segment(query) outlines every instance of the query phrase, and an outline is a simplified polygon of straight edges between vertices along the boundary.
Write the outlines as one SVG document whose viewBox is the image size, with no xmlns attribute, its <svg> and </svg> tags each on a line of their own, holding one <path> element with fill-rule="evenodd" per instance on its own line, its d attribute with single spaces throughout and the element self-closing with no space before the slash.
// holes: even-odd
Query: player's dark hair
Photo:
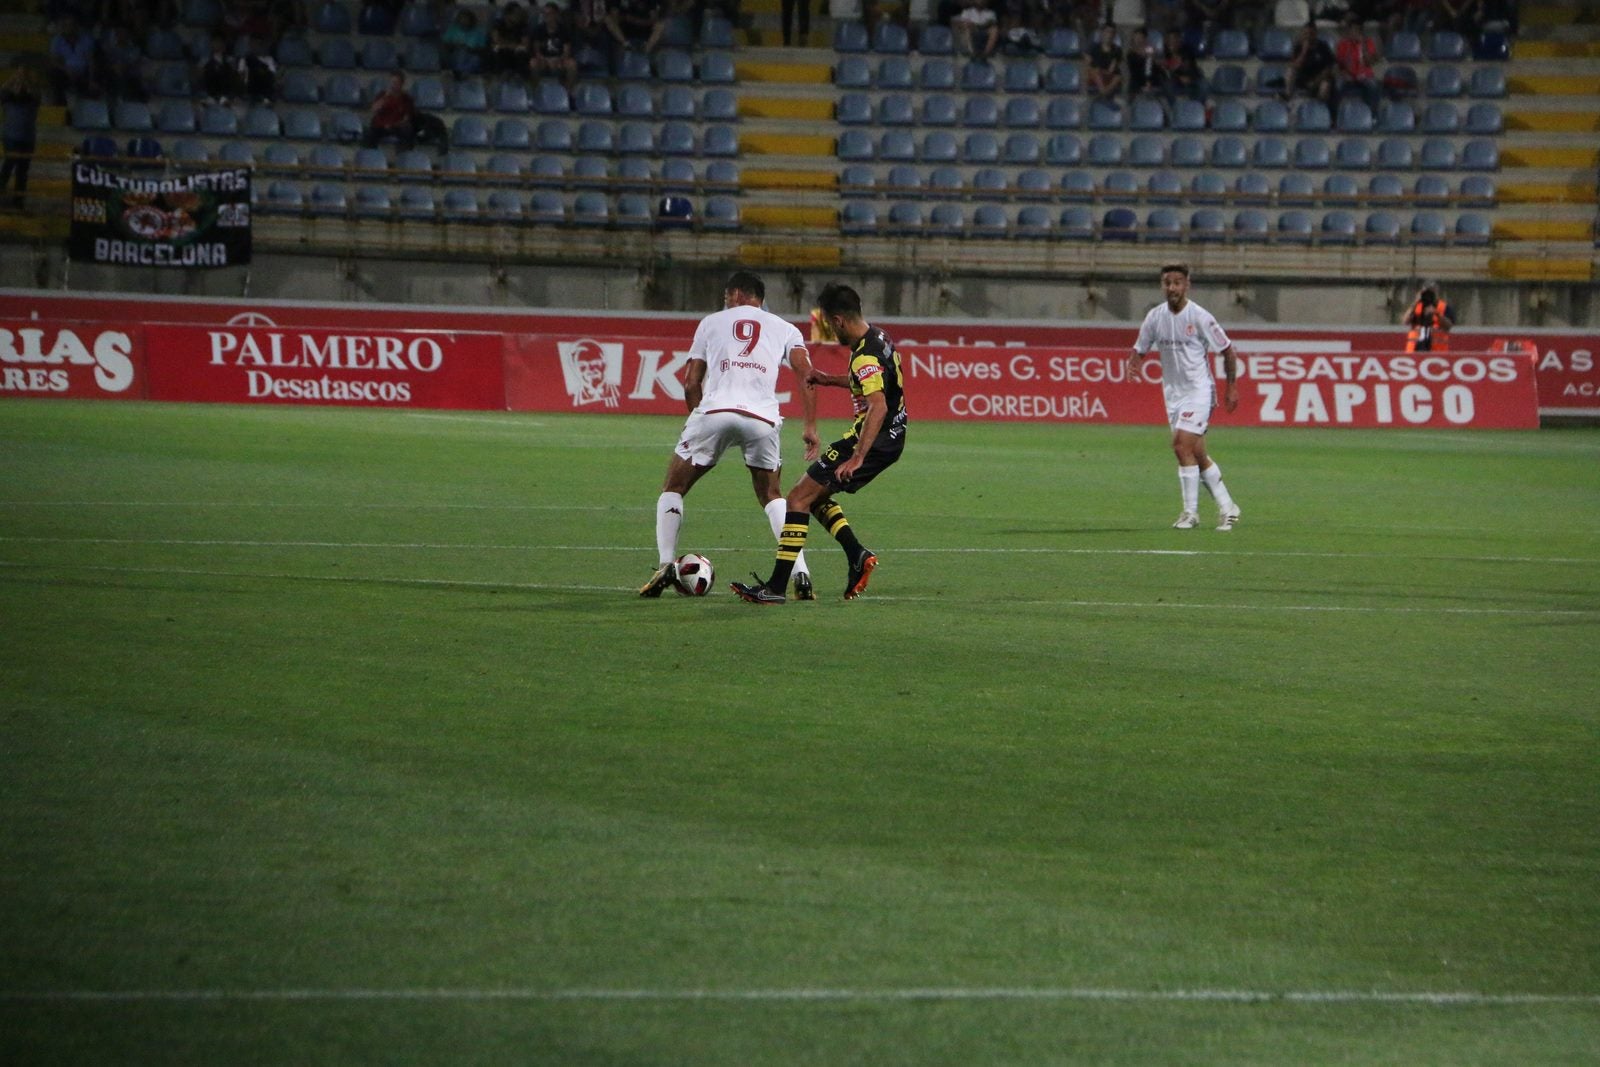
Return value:
<svg viewBox="0 0 1600 1067">
<path fill-rule="evenodd" d="M 752 272 L 740 270 L 731 275 L 725 285 L 724 291 L 739 290 L 760 300 L 765 300 L 765 286 L 761 278 Z"/>
<path fill-rule="evenodd" d="M 1190 271 L 1188 265 L 1180 262 L 1163 265 L 1160 269 L 1160 275 L 1163 276 L 1169 272 L 1177 272 L 1181 274 L 1187 279 L 1190 275 Z"/>
<path fill-rule="evenodd" d="M 847 317 L 860 317 L 862 309 L 860 296 L 852 287 L 839 283 L 829 283 L 822 290 L 818 298 L 818 305 L 825 315 L 839 315 Z"/>
</svg>

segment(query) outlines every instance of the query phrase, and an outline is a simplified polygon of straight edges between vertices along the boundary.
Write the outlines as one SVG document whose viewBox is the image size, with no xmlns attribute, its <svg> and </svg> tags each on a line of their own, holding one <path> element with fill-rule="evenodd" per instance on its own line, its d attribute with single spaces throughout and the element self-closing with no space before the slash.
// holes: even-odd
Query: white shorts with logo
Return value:
<svg viewBox="0 0 1600 1067">
<path fill-rule="evenodd" d="M 708 467 L 715 464 L 726 449 L 737 445 L 741 448 L 746 466 L 764 470 L 781 469 L 781 453 L 779 427 L 756 417 L 731 411 L 690 414 L 675 449 L 675 454 L 697 466 Z"/>
<path fill-rule="evenodd" d="M 1169 425 L 1174 432 L 1181 430 L 1203 436 L 1207 431 L 1210 416 L 1216 401 L 1214 388 L 1203 392 L 1191 393 L 1175 398 L 1167 397 Z"/>
</svg>

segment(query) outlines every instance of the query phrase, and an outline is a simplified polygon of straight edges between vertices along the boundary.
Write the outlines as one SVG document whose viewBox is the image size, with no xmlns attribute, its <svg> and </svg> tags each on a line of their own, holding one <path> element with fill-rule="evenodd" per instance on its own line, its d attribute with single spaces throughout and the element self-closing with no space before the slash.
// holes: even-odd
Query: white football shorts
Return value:
<svg viewBox="0 0 1600 1067">
<path fill-rule="evenodd" d="M 752 416 L 730 411 L 690 414 L 675 449 L 675 454 L 699 467 L 709 467 L 716 463 L 727 448 L 737 445 L 742 449 L 745 463 L 748 467 L 764 470 L 777 470 L 781 468 L 781 453 L 779 427 Z"/>
<path fill-rule="evenodd" d="M 1168 402 L 1168 411 L 1169 425 L 1174 432 L 1181 430 L 1203 436 L 1207 431 L 1210 415 L 1215 404 L 1215 390 L 1211 390 L 1201 393 L 1192 393 Z"/>
</svg>

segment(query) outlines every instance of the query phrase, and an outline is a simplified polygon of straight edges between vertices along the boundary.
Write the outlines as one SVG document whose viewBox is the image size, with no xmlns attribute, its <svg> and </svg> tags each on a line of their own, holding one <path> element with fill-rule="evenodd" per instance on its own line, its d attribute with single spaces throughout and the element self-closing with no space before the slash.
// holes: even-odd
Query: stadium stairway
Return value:
<svg viewBox="0 0 1600 1067">
<path fill-rule="evenodd" d="M 1574 0 L 1570 2 L 1526 5 L 1507 74 L 1508 96 L 1501 156 L 1501 207 L 1496 216 L 1494 236 L 1501 242 L 1489 264 L 1493 277 L 1521 281 L 1591 281 L 1595 276 L 1600 224 L 1596 209 L 1600 170 L 1600 0 Z"/>
</svg>

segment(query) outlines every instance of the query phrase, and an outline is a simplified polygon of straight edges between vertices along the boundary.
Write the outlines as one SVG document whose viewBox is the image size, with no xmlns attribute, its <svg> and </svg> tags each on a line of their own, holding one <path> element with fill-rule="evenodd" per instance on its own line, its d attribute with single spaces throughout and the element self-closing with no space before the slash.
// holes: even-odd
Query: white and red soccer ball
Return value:
<svg viewBox="0 0 1600 1067">
<path fill-rule="evenodd" d="M 682 555 L 675 561 L 677 577 L 676 586 L 678 592 L 685 596 L 703 596 L 711 591 L 714 580 L 714 573 L 711 561 L 703 555 L 692 553 Z"/>
</svg>

